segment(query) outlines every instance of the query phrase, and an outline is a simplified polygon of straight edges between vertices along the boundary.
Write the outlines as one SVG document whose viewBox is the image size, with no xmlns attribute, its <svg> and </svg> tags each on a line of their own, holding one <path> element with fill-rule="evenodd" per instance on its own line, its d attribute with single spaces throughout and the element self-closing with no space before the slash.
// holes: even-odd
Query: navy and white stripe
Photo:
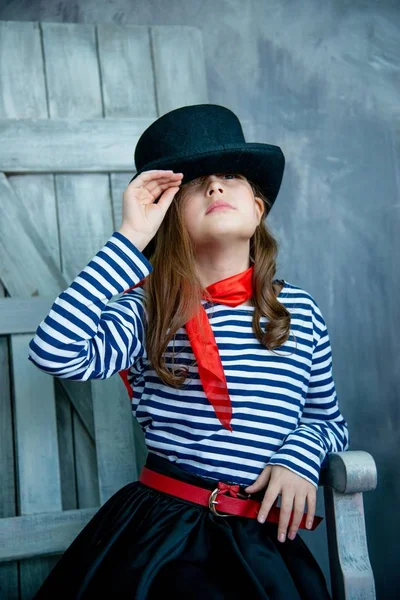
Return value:
<svg viewBox="0 0 400 600">
<path fill-rule="evenodd" d="M 332 372 L 332 358 L 328 331 L 319 307 L 309 293 L 286 281 L 278 299 L 291 312 L 291 335 L 286 343 L 274 351 L 267 350 L 255 337 L 251 328 L 253 306 L 228 307 L 203 301 L 219 350 L 233 407 L 232 432 L 222 427 L 203 391 L 192 351 L 184 327 L 176 335 L 174 352 L 180 353 L 175 363 L 188 367 L 189 373 L 184 388 L 177 389 L 164 385 L 148 362 L 145 344 L 145 327 L 144 290 L 140 287 L 130 291 L 117 299 L 113 297 L 133 286 L 152 271 L 151 265 L 140 251 L 117 231 L 66 290 L 58 297 L 30 343 L 30 359 L 40 368 L 57 377 L 79 380 L 108 377 L 130 366 L 129 381 L 134 391 L 132 409 L 143 429 L 148 450 L 165 457 L 195 474 L 245 485 L 252 483 L 267 463 L 283 465 L 318 486 L 320 467 L 328 453 L 347 450 L 349 443 L 347 424 L 340 412 Z M 172 341 L 165 354 L 167 365 L 172 366 Z M 261 321 L 264 329 L 267 321 L 264 316 Z"/>
</svg>

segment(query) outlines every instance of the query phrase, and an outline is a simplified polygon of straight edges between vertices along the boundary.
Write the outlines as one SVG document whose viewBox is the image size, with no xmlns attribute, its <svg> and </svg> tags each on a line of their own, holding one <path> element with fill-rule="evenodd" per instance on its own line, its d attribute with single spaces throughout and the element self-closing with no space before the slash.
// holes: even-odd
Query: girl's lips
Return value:
<svg viewBox="0 0 400 600">
<path fill-rule="evenodd" d="M 235 210 L 232 206 L 224 205 L 220 205 L 210 209 L 206 214 L 210 214 L 212 212 L 219 210 Z"/>
</svg>

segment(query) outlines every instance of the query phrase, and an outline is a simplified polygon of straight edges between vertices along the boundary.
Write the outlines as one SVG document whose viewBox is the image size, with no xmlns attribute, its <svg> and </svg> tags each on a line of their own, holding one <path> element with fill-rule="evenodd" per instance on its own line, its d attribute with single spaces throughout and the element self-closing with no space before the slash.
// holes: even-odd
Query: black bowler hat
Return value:
<svg viewBox="0 0 400 600">
<path fill-rule="evenodd" d="M 248 179 L 258 185 L 267 197 L 271 208 L 280 189 L 285 163 L 285 157 L 279 146 L 262 143 L 246 142 L 239 119 L 231 110 L 223 106 L 211 104 L 200 104 L 180 107 L 163 115 L 153 122 L 141 135 L 136 146 L 134 158 L 137 171 L 131 182 L 144 171 L 156 169 L 171 170 L 183 173 L 182 184 L 203 175 L 227 172 L 242 174 Z M 154 237 L 143 253 L 149 257 L 154 247 Z"/>
</svg>

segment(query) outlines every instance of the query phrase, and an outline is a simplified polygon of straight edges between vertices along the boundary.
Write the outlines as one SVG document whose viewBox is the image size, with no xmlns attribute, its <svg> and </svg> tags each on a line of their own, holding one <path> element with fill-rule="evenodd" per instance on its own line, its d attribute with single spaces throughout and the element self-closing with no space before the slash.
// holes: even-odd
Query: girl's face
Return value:
<svg viewBox="0 0 400 600">
<path fill-rule="evenodd" d="M 209 243 L 222 240 L 231 243 L 238 241 L 249 240 L 260 222 L 264 209 L 264 203 L 262 199 L 254 196 L 251 186 L 245 176 L 232 173 L 219 173 L 200 177 L 181 186 L 183 193 L 183 218 L 188 232 L 196 247 Z M 213 203 L 228 203 L 230 206 L 219 207 L 213 208 Z"/>
</svg>

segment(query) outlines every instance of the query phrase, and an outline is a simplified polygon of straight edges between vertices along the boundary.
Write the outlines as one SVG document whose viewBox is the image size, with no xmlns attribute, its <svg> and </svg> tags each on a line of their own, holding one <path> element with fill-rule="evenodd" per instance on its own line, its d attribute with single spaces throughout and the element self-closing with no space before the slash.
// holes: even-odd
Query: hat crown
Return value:
<svg viewBox="0 0 400 600">
<path fill-rule="evenodd" d="M 135 153 L 135 163 L 138 171 L 152 161 L 161 160 L 170 156 L 176 157 L 193 155 L 216 150 L 223 150 L 237 146 L 242 146 L 245 142 L 243 131 L 238 117 L 226 107 L 212 104 L 200 104 L 180 107 L 165 114 L 152 123 L 142 134 L 136 146 Z"/>
</svg>

